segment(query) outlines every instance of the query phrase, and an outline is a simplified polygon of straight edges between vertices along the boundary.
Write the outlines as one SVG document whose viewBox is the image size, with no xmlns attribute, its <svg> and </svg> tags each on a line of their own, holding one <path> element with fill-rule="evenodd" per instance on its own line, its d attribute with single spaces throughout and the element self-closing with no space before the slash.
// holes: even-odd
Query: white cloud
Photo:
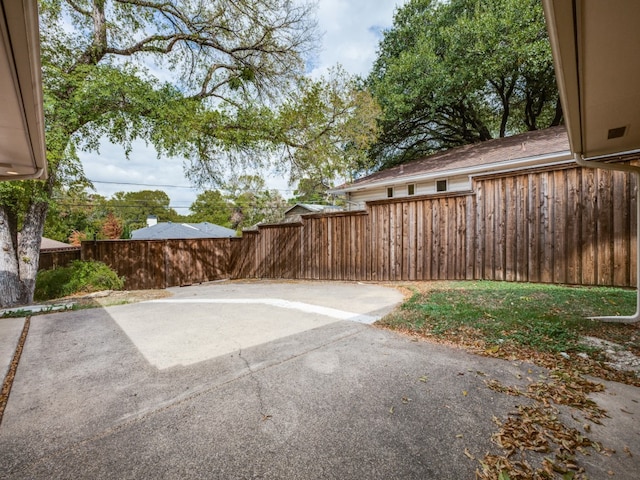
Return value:
<svg viewBox="0 0 640 480">
<path fill-rule="evenodd" d="M 376 57 L 377 48 L 383 30 L 391 26 L 394 12 L 406 0 L 320 0 L 318 10 L 319 29 L 323 34 L 321 48 L 310 75 L 316 78 L 338 63 L 349 73 L 367 76 Z M 87 178 L 94 181 L 115 183 L 95 183 L 96 190 L 100 195 L 109 196 L 118 191 L 137 191 L 147 189 L 161 189 L 170 196 L 172 206 L 187 207 L 194 201 L 198 193 L 197 189 L 171 187 L 128 185 L 126 183 L 137 183 L 149 185 L 164 185 L 189 186 L 190 182 L 185 177 L 181 159 L 164 158 L 158 159 L 154 149 L 145 145 L 143 141 L 135 142 L 133 151 L 127 161 L 122 147 L 112 144 L 104 140 L 99 153 L 80 153 Z M 290 197 L 292 193 L 285 178 L 274 174 L 265 176 L 268 186 L 280 190 L 284 197 Z M 189 213 L 185 208 L 179 208 L 178 213 Z M 154 75 L 163 76 L 155 70 Z"/>
<path fill-rule="evenodd" d="M 350 73 L 366 76 L 369 72 L 376 57 L 378 44 L 381 38 L 381 31 L 391 27 L 394 13 L 396 8 L 404 3 L 404 0 L 320 0 L 318 14 L 319 26 L 324 35 L 318 65 L 312 72 L 312 76 L 318 76 L 337 63 L 341 64 Z"/>
</svg>

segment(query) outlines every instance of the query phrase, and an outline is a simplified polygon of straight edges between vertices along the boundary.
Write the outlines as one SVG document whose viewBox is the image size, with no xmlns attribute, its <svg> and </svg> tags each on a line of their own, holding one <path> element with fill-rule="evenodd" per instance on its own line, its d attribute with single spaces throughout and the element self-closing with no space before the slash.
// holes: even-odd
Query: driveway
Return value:
<svg viewBox="0 0 640 480">
<path fill-rule="evenodd" d="M 197 478 L 208 479 L 472 479 L 480 458 L 489 450 L 498 451 L 489 439 L 496 429 L 491 417 L 501 418 L 524 400 L 489 390 L 484 382 L 489 378 L 515 385 L 520 377 L 545 374 L 531 365 L 475 356 L 453 348 L 419 341 L 369 325 L 403 299 L 397 290 L 375 285 L 338 282 L 230 282 L 171 289 L 172 297 L 149 302 L 31 317 L 31 324 L 0 431 L 0 478 L 59 479 Z M 612 424 L 621 431 L 617 442 L 636 448 L 634 457 L 596 455 L 585 460 L 595 479 L 615 469 L 615 478 L 636 478 L 639 454 L 638 404 L 627 401 L 637 391 L 614 385 L 616 396 L 607 395 L 608 409 L 616 410 L 608 425 L 593 427 L 593 435 L 607 436 Z M 0 361 L 6 361 L 7 339 L 20 335 L 21 319 L 0 320 Z"/>
</svg>

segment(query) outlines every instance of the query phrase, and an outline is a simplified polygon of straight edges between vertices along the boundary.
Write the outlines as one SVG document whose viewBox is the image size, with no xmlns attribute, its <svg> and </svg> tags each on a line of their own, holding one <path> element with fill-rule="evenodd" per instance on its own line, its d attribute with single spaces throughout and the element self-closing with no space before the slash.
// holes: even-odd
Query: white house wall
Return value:
<svg viewBox="0 0 640 480">
<path fill-rule="evenodd" d="M 415 193 L 411 196 L 429 195 L 441 193 L 436 191 L 436 184 L 437 180 L 447 180 L 447 192 L 467 191 L 471 189 L 471 181 L 469 175 L 463 175 L 454 177 L 446 177 L 415 183 Z M 381 200 L 389 198 L 386 190 L 392 186 L 384 186 L 380 187 L 367 189 L 360 191 L 350 192 L 348 199 L 351 210 L 356 209 L 364 209 L 366 202 L 370 201 Z M 408 193 L 408 185 L 412 183 L 399 183 L 393 186 L 393 198 L 398 198 L 411 197 Z"/>
</svg>

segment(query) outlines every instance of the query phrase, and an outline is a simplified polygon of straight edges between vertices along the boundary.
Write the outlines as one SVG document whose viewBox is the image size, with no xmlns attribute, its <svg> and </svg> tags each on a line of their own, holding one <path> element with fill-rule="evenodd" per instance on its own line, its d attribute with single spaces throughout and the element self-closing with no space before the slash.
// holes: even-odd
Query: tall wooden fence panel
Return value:
<svg viewBox="0 0 640 480">
<path fill-rule="evenodd" d="M 126 240 L 90 241 L 82 243 L 82 259 L 101 261 L 113 268 L 118 274 L 125 277 L 125 289 L 159 289 L 221 279 L 229 277 L 230 238 L 218 239 L 160 240 Z"/>
<path fill-rule="evenodd" d="M 364 212 L 303 215 L 301 224 L 262 227 L 257 231 L 234 241 L 234 251 L 243 252 L 241 263 L 232 260 L 234 278 L 292 278 L 342 280 L 439 280 L 478 279 L 595 285 L 636 286 L 636 202 L 638 186 L 635 177 L 623 173 L 566 166 L 561 168 L 530 170 L 516 174 L 475 177 L 472 192 L 386 200 L 369 202 Z"/>
<path fill-rule="evenodd" d="M 64 248 L 51 250 L 44 250 L 40 251 L 38 269 L 43 270 L 50 269 L 54 267 L 62 267 L 66 266 L 74 260 L 81 260 L 81 251 L 80 247 L 71 247 L 69 248 Z"/>
<path fill-rule="evenodd" d="M 368 202 L 366 211 L 305 215 L 299 223 L 260 226 L 257 231 L 244 232 L 242 238 L 156 241 L 114 241 L 82 242 L 82 258 L 105 261 L 127 279 L 127 288 L 162 288 L 225 278 L 250 278 L 389 281 L 478 279 L 595 285 L 636 286 L 636 204 L 638 187 L 635 177 L 623 173 L 566 166 L 560 168 L 523 171 L 516 174 L 475 177 L 473 191 Z"/>
</svg>

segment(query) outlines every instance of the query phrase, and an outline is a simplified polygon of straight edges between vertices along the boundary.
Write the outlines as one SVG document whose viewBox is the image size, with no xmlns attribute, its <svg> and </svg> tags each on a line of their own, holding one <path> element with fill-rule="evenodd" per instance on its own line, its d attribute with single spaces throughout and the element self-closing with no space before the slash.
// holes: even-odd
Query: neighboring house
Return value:
<svg viewBox="0 0 640 480">
<path fill-rule="evenodd" d="M 330 194 L 345 195 L 350 209 L 363 209 L 367 201 L 445 193 L 471 191 L 473 177 L 479 175 L 514 172 L 537 167 L 551 167 L 574 162 L 570 151 L 566 129 L 560 126 L 487 141 L 442 151 L 421 159 L 377 172 L 331 190 Z"/>
<path fill-rule="evenodd" d="M 176 239 L 218 238 L 227 238 L 236 236 L 236 231 L 228 228 L 206 222 L 198 223 L 182 223 L 160 222 L 153 225 L 140 229 L 135 230 L 131 232 L 131 240 L 153 240 Z"/>
<path fill-rule="evenodd" d="M 297 203 L 284 212 L 285 217 L 284 222 L 290 222 L 299 221 L 301 215 L 316 213 L 320 213 L 335 212 L 343 210 L 343 208 L 338 206 L 330 205 Z"/>
<path fill-rule="evenodd" d="M 63 242 L 62 242 L 51 239 L 42 236 L 41 241 L 41 245 L 40 247 L 41 251 L 47 251 L 65 249 L 75 249 L 80 248 Z"/>
<path fill-rule="evenodd" d="M 75 246 L 44 237 L 41 237 L 41 247 L 40 251 L 38 269 L 43 270 L 49 269 L 55 267 L 63 267 L 67 265 L 72 261 L 81 259 L 81 250 L 79 246 Z"/>
</svg>

